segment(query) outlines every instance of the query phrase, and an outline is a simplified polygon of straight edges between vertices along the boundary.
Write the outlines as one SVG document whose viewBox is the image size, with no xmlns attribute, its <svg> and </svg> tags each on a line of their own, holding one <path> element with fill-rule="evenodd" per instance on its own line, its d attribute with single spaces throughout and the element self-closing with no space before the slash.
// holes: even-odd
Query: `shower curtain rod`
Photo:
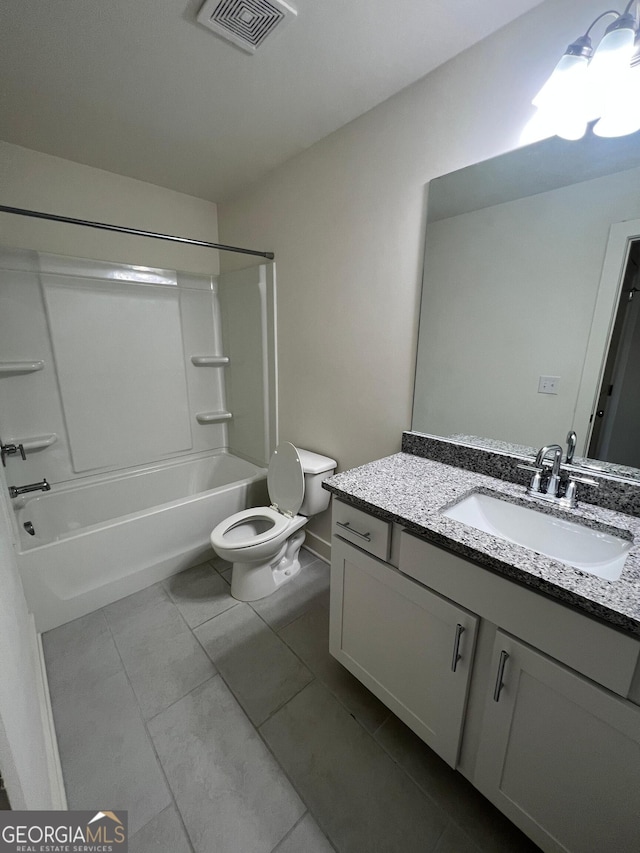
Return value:
<svg viewBox="0 0 640 853">
<path fill-rule="evenodd" d="M 274 252 L 264 252 L 199 240 L 115 225 L 91 221 L 3 205 L 0 205 L 0 212 L 84 226 L 96 229 L 158 239 L 190 245 L 262 257 L 270 260 L 274 259 Z"/>
</svg>

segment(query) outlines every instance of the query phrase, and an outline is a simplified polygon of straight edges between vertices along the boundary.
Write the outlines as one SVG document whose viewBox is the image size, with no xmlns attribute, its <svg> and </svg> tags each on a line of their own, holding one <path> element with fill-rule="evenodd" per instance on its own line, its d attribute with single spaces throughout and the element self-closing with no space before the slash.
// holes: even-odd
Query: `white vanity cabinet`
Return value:
<svg viewBox="0 0 640 853">
<path fill-rule="evenodd" d="M 334 536 L 332 547 L 330 649 L 332 654 L 445 760 L 452 766 L 456 766 L 461 736 L 478 619 L 475 615 L 404 577 L 400 572 Z"/>
<path fill-rule="evenodd" d="M 583 853 L 636 853 L 640 848 L 640 708 L 620 698 L 499 630 L 496 634 L 491 671 L 496 677 L 487 694 L 473 781 L 477 788 L 544 850 Z"/>
<path fill-rule="evenodd" d="M 349 505 L 335 500 L 332 551 L 330 652 L 451 765 L 457 768 L 490 800 L 544 850 L 555 853 L 637 853 L 640 848 L 640 706 L 640 641 L 436 546 L 393 525 L 388 526 L 390 564 L 366 553 L 367 540 L 352 545 L 341 538 L 345 524 L 368 534 L 367 513 L 351 518 Z M 370 516 L 375 526 L 388 524 Z"/>
</svg>

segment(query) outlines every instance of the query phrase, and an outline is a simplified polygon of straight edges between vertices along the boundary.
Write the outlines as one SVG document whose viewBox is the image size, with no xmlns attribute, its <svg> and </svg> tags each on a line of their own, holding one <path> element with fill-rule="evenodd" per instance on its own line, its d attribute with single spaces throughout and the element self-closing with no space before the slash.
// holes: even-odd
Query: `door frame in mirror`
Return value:
<svg viewBox="0 0 640 853">
<path fill-rule="evenodd" d="M 612 336 L 616 313 L 632 242 L 640 238 L 640 218 L 612 224 L 610 229 L 585 357 L 576 404 L 573 427 L 580 435 L 585 436 L 583 455 L 586 456 L 590 443 L 593 426 L 593 415 L 596 408 L 604 370 Z"/>
</svg>

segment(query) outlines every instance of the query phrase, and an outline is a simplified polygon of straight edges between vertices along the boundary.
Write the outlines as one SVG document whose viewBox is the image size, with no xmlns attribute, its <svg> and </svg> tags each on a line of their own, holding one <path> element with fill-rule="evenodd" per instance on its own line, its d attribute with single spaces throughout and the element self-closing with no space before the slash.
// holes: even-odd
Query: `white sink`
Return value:
<svg viewBox="0 0 640 853">
<path fill-rule="evenodd" d="M 481 493 L 472 493 L 442 513 L 446 517 L 545 555 L 564 564 L 608 580 L 617 580 L 621 575 L 626 557 L 632 545 L 632 541 L 594 529 Z"/>
</svg>

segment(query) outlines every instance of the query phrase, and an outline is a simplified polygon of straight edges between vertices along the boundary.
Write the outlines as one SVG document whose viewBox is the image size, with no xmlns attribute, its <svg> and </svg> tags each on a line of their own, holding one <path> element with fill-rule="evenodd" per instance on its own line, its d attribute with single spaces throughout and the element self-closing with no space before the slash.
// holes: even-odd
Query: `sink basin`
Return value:
<svg viewBox="0 0 640 853">
<path fill-rule="evenodd" d="M 492 535 L 540 553 L 569 566 L 607 580 L 617 580 L 621 575 L 626 557 L 632 545 L 632 541 L 547 514 L 481 493 L 472 493 L 442 513 L 447 517 Z"/>
</svg>

